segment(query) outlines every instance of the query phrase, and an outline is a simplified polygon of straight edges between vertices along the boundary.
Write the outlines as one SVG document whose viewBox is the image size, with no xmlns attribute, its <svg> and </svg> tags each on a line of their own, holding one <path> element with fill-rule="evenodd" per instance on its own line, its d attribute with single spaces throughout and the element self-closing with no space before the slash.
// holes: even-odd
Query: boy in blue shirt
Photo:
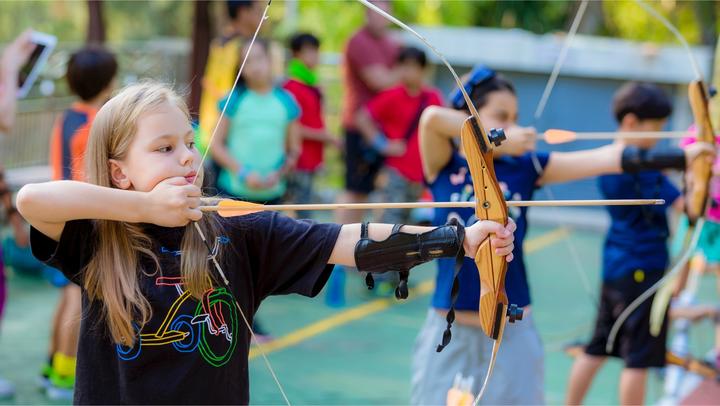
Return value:
<svg viewBox="0 0 720 406">
<path fill-rule="evenodd" d="M 599 177 L 598 184 L 601 192 L 606 199 L 656 198 L 665 200 L 666 204 L 661 206 L 607 207 L 612 222 L 604 243 L 601 297 L 593 336 L 584 353 L 575 360 L 570 377 L 566 402 L 570 404 L 580 404 L 592 382 L 594 375 L 604 363 L 607 356 L 622 358 L 625 364 L 619 381 L 620 404 L 640 404 L 644 402 L 647 368 L 665 366 L 667 321 L 663 322 L 661 333 L 656 338 L 650 334 L 649 327 L 652 300 L 648 300 L 635 310 L 619 331 L 612 353 L 608 354 L 605 348 L 611 328 L 622 311 L 636 298 L 662 277 L 669 264 L 667 241 L 669 230 L 666 211 L 670 207 L 682 209 L 683 200 L 679 191 L 659 169 L 639 171 L 631 165 L 624 167 L 626 173 Z M 632 82 L 618 89 L 613 101 L 613 111 L 618 124 L 618 132 L 661 131 L 672 111 L 671 101 L 663 91 L 655 85 Z M 625 146 L 625 155 L 644 154 L 657 143 L 657 139 L 618 139 L 613 143 Z M 685 159 L 678 159 L 674 169 L 684 169 Z M 668 157 L 675 152 L 662 153 Z"/>
</svg>

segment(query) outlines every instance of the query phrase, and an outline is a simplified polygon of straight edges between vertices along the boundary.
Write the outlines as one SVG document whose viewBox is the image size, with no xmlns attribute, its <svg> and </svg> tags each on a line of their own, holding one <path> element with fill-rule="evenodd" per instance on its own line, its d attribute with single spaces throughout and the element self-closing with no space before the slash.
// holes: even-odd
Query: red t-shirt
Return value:
<svg viewBox="0 0 720 406">
<path fill-rule="evenodd" d="M 322 94 L 320 90 L 316 87 L 308 85 L 294 79 L 288 79 L 282 87 L 292 94 L 300 107 L 301 113 L 299 119 L 300 125 L 313 129 L 324 129 L 325 125 L 323 117 Z M 297 169 L 311 172 L 316 170 L 323 164 L 323 142 L 309 139 L 303 139 L 299 158 L 297 164 Z"/>
<path fill-rule="evenodd" d="M 401 139 L 405 137 L 408 130 L 418 115 L 418 111 L 423 98 L 425 107 L 443 104 L 442 97 L 437 89 L 429 87 L 425 88 L 417 95 L 410 95 L 404 86 L 399 86 L 381 92 L 367 104 L 367 110 L 386 136 L 390 139 Z M 419 183 L 423 181 L 423 177 L 419 146 L 419 141 L 417 125 L 415 125 L 415 129 L 407 142 L 406 152 L 403 156 L 395 157 L 387 157 L 385 161 L 386 165 L 395 169 L 408 180 Z"/>
<path fill-rule="evenodd" d="M 400 47 L 387 34 L 381 37 L 373 36 L 367 28 L 362 28 L 350 39 L 343 54 L 344 80 L 344 96 L 342 120 L 343 126 L 347 128 L 353 128 L 355 115 L 359 108 L 367 103 L 375 94 L 362 80 L 360 73 L 363 69 L 369 66 L 380 64 L 390 68 L 395 62 Z"/>
</svg>

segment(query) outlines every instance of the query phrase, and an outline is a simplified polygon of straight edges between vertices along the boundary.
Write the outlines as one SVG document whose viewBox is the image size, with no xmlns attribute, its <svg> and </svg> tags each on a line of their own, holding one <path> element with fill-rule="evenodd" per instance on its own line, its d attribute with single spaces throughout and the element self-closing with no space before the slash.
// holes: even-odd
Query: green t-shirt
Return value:
<svg viewBox="0 0 720 406">
<path fill-rule="evenodd" d="M 270 92 L 262 94 L 249 89 L 238 90 L 230 97 L 224 98 L 219 105 L 220 109 L 228 102 L 226 114 L 230 120 L 230 124 L 227 140 L 227 145 L 230 155 L 239 162 L 245 173 L 255 172 L 263 178 L 282 168 L 286 159 L 286 137 L 288 124 L 299 116 L 300 110 L 292 96 L 283 89 L 273 88 Z M 272 200 L 282 197 L 286 189 L 286 180 L 282 179 L 270 189 L 252 189 L 235 174 L 222 169 L 217 183 L 226 192 L 239 198 L 256 201 Z"/>
</svg>

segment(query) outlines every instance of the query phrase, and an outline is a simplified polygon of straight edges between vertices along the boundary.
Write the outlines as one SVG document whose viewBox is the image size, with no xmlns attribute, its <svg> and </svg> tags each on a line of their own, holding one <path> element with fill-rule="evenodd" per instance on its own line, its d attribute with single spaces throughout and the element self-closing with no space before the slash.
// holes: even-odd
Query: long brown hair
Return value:
<svg viewBox="0 0 720 406">
<path fill-rule="evenodd" d="M 98 220 L 95 226 L 97 239 L 94 254 L 85 269 L 84 285 L 91 300 L 102 301 L 104 315 L 113 341 L 131 347 L 138 338 L 135 325 L 140 329 L 152 317 L 150 304 L 141 291 L 138 280 L 141 272 L 152 274 L 159 270 L 159 260 L 152 250 L 152 242 L 139 225 L 120 221 Z M 109 167 L 109 159 L 124 160 L 137 130 L 137 121 L 141 115 L 169 103 L 180 108 L 190 120 L 187 107 L 181 98 L 166 86 L 149 81 L 127 87 L 105 104 L 97 114 L 91 128 L 86 155 L 88 182 L 101 186 L 113 187 Z M 207 257 L 207 249 L 192 224 L 187 224 L 182 240 L 181 273 L 186 289 L 198 300 L 211 286 L 212 280 Z M 220 227 L 214 216 L 204 216 L 198 223 L 206 236 L 216 236 Z M 154 270 L 140 269 L 141 255 L 150 258 L 155 264 Z"/>
</svg>

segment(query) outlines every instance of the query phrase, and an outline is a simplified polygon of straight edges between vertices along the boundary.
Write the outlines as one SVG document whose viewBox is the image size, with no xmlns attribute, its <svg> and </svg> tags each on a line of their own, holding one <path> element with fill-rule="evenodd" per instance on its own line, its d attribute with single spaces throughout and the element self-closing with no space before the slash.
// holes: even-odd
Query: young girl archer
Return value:
<svg viewBox="0 0 720 406">
<path fill-rule="evenodd" d="M 31 242 L 35 256 L 58 269 L 82 287 L 84 317 L 81 324 L 74 403 L 248 403 L 248 350 L 251 332 L 248 326 L 262 301 L 269 295 L 296 293 L 314 297 L 325 285 L 333 264 L 356 266 L 360 271 L 381 272 L 400 267 L 408 268 L 439 256 L 472 255 L 491 232 L 496 253 L 512 260 L 514 222 L 505 226 L 483 220 L 468 228 L 453 224 L 436 228 L 377 224 L 319 224 L 265 212 L 227 218 L 200 212 L 199 154 L 194 145 L 188 111 L 181 98 L 162 85 L 147 83 L 128 87 L 101 108 L 93 123 L 86 157 L 88 183 L 64 181 L 25 185 L 18 195 L 18 209 L 32 225 Z M 195 223 L 210 243 L 212 255 L 203 243 Z"/>
</svg>

